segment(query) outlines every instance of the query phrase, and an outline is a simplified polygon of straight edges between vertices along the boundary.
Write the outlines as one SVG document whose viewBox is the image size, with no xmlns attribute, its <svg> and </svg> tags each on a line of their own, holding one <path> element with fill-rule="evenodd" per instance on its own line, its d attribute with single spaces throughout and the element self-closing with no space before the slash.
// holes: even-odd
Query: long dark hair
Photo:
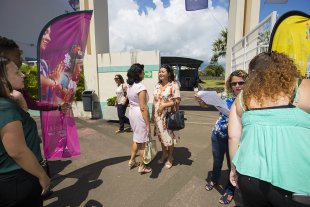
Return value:
<svg viewBox="0 0 310 207">
<path fill-rule="evenodd" d="M 136 63 L 132 65 L 129 69 L 127 73 L 127 78 L 128 76 L 127 82 L 129 85 L 133 85 L 135 83 L 139 83 L 142 79 L 140 78 L 140 74 L 142 73 L 144 69 L 144 65 L 142 64 Z"/>
<path fill-rule="evenodd" d="M 124 80 L 122 76 L 123 75 L 117 74 L 115 75 L 115 79 L 116 77 L 119 78 L 121 84 L 125 83 L 124 82 Z"/>
<path fill-rule="evenodd" d="M 164 64 L 162 64 L 160 68 L 165 68 L 168 74 L 168 82 L 171 82 L 175 80 L 174 74 L 173 70 L 170 65 Z M 161 83 L 161 80 L 159 80 L 159 83 Z"/>
<path fill-rule="evenodd" d="M 7 78 L 7 71 L 6 65 L 9 63 L 9 59 L 0 56 L 0 97 L 3 97 L 8 98 L 9 96 L 9 94 L 7 94 L 7 87 L 11 93 L 12 90 L 12 87 Z"/>
</svg>

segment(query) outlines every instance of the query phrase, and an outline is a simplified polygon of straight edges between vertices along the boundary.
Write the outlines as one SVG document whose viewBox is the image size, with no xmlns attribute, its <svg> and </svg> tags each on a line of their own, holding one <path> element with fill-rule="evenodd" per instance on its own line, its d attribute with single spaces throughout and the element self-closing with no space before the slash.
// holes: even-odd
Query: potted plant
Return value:
<svg viewBox="0 0 310 207">
<path fill-rule="evenodd" d="M 117 98 L 115 95 L 114 97 L 108 98 L 107 101 L 107 106 L 115 106 L 115 102 Z"/>
<path fill-rule="evenodd" d="M 107 100 L 107 105 L 104 107 L 103 112 L 103 119 L 108 120 L 118 120 L 117 107 L 115 107 L 115 102 L 117 98 L 118 97 L 114 96 L 112 97 L 107 99 L 106 102 Z"/>
</svg>

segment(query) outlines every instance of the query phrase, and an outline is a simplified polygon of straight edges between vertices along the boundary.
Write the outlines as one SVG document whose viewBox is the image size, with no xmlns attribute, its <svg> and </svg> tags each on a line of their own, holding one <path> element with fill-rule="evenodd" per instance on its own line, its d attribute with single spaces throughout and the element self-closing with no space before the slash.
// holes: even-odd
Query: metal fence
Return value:
<svg viewBox="0 0 310 207">
<path fill-rule="evenodd" d="M 262 22 L 246 35 L 232 47 L 231 52 L 231 72 L 237 70 L 242 69 L 248 72 L 248 65 L 251 59 L 255 56 L 260 53 L 268 50 L 269 42 L 271 33 L 274 25 L 276 21 L 277 15 L 276 11 L 273 11 L 269 16 L 265 18 Z"/>
</svg>

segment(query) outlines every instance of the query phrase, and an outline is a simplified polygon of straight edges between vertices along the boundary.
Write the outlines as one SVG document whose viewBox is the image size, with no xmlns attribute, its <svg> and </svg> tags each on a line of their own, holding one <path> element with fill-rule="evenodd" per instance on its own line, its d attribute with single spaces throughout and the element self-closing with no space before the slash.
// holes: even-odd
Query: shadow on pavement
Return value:
<svg viewBox="0 0 310 207">
<path fill-rule="evenodd" d="M 70 164 L 73 162 L 70 160 L 48 160 L 48 164 L 50 172 L 50 177 L 53 177 L 57 175 L 63 170 Z"/>
<path fill-rule="evenodd" d="M 180 105 L 179 108 L 180 110 L 191 111 L 217 111 L 217 109 L 215 107 L 211 106 L 205 108 L 200 106 L 188 105 Z"/>
<path fill-rule="evenodd" d="M 174 150 L 174 156 L 173 167 L 175 167 L 177 165 L 192 165 L 193 161 L 193 160 L 188 159 L 191 157 L 191 152 L 187 149 L 189 148 L 181 147 L 175 147 Z M 150 166 L 152 169 L 152 174 L 151 172 L 150 178 L 157 178 L 164 167 L 164 164 L 158 164 L 157 161 L 161 158 L 162 154 L 162 152 L 158 152 L 157 156 L 152 162 Z M 162 150 L 160 149 L 159 149 L 157 150 Z"/>
<path fill-rule="evenodd" d="M 129 160 L 131 156 L 121 156 L 123 157 L 118 157 L 106 159 L 92 164 L 81 168 L 65 175 L 55 176 L 52 180 L 52 186 L 55 187 L 65 179 L 72 178 L 78 180 L 70 186 L 60 189 L 62 190 L 54 191 L 53 194 L 47 199 L 53 199 L 57 198 L 57 200 L 44 206 L 47 207 L 72 206 L 81 206 L 81 203 L 87 199 L 89 191 L 100 186 L 103 182 L 99 177 L 103 168 L 123 162 Z M 104 205 L 95 200 L 89 200 L 85 206 L 94 206 L 99 207 Z"/>
<path fill-rule="evenodd" d="M 221 195 L 225 193 L 225 187 L 229 178 L 229 175 L 230 171 L 228 170 L 222 170 L 221 173 L 221 177 L 219 182 L 218 185 L 217 185 L 213 188 L 218 191 Z M 240 192 L 237 188 L 235 191 L 234 197 L 234 201 L 236 205 L 234 206 L 237 207 L 242 206 L 242 200 Z M 207 176 L 206 181 L 211 181 L 211 179 L 212 171 L 209 171 Z M 219 198 L 220 200 L 220 195 Z"/>
<path fill-rule="evenodd" d="M 93 200 L 89 200 L 85 205 L 84 207 L 103 207 L 103 205 L 97 201 Z"/>
</svg>

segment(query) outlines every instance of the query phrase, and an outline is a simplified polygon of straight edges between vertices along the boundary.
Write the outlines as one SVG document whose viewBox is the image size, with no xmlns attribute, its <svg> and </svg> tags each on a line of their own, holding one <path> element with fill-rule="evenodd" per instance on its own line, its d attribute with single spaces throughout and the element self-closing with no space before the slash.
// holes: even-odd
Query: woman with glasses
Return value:
<svg viewBox="0 0 310 207">
<path fill-rule="evenodd" d="M 38 160 L 42 160 L 36 123 L 27 112 L 25 112 L 11 97 L 12 90 L 21 90 L 24 86 L 24 75 L 19 72 L 18 68 L 14 62 L 0 55 L 0 142 L 0 206 L 33 206 L 38 207 L 43 206 L 43 200 L 41 195 L 48 191 L 50 184 L 50 179 L 40 165 Z"/>
<path fill-rule="evenodd" d="M 309 180 L 310 171 L 310 80 L 302 79 L 300 74 L 293 61 L 284 54 L 274 52 L 270 53 L 262 53 L 253 58 L 249 65 L 249 78 L 246 85 L 232 106 L 230 111 L 229 132 L 229 151 L 232 162 L 230 177 L 231 182 L 234 186 L 238 185 L 241 192 L 244 206 L 259 207 L 299 207 L 310 206 L 310 178 Z"/>
<path fill-rule="evenodd" d="M 155 126 L 154 134 L 158 136 L 162 149 L 162 157 L 158 161 L 159 165 L 165 163 L 165 168 L 170 169 L 173 164 L 173 155 L 174 145 L 180 138 L 178 131 L 174 131 L 167 129 L 166 124 L 166 114 L 171 111 L 175 111 L 178 110 L 178 107 L 181 100 L 180 93 L 178 85 L 174 80 L 174 76 L 173 69 L 168 65 L 162 65 L 159 71 L 158 76 L 159 82 L 155 87 L 153 104 L 152 117 L 152 121 L 154 122 Z"/>
<path fill-rule="evenodd" d="M 212 145 L 213 163 L 213 168 L 212 173 L 211 180 L 206 183 L 205 189 L 208 191 L 212 190 L 219 183 L 222 166 L 224 159 L 225 153 L 226 155 L 227 165 L 230 171 L 230 162 L 228 148 L 228 116 L 227 116 L 219 112 L 219 117 L 212 131 L 211 138 Z M 228 78 L 225 85 L 227 90 L 223 93 L 219 94 L 220 96 L 226 103 L 229 110 L 235 99 L 243 88 L 248 75 L 245 71 L 241 70 L 237 70 L 232 72 Z M 224 193 L 221 197 L 219 201 L 222 204 L 229 204 L 233 200 L 235 188 L 231 184 L 228 178 Z M 207 107 L 207 106 L 196 93 L 196 97 L 199 103 L 203 107 Z"/>
<path fill-rule="evenodd" d="M 116 84 L 117 84 L 116 92 L 117 98 L 115 102 L 115 107 L 117 107 L 118 116 L 119 120 L 119 124 L 120 124 L 119 128 L 115 133 L 117 134 L 123 132 L 124 132 L 124 125 L 126 124 L 130 125 L 129 119 L 125 116 L 126 111 L 128 104 L 127 90 L 127 86 L 128 85 L 124 84 L 124 80 L 122 76 L 120 74 L 116 74 L 114 79 Z"/>
<path fill-rule="evenodd" d="M 61 110 L 65 111 L 69 108 L 71 107 L 68 103 L 64 103 L 61 105 L 57 105 L 51 104 L 36 100 L 33 99 L 29 93 L 24 87 L 23 89 L 19 91 L 15 90 L 12 91 L 11 95 L 14 99 L 17 103 L 18 102 L 21 107 L 27 111 L 28 109 L 35 110 L 44 111 Z M 9 59 L 13 61 L 19 69 L 22 65 L 22 52 L 16 42 L 12 40 L 5 37 L 0 37 L 0 54 Z"/>
</svg>

